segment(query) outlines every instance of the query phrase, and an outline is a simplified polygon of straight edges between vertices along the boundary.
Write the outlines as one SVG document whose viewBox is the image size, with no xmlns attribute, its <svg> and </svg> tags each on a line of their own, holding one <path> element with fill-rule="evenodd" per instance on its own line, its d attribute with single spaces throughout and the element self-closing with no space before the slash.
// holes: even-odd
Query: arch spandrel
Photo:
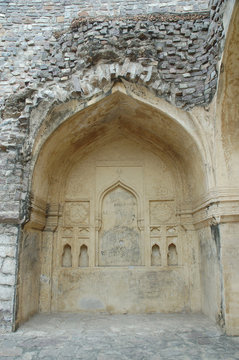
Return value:
<svg viewBox="0 0 239 360">
<path fill-rule="evenodd" d="M 38 125 L 38 129 L 35 129 L 33 152 L 33 161 L 35 162 L 43 145 L 52 134 L 63 124 L 67 121 L 73 121 L 76 119 L 81 122 L 82 129 L 85 130 L 88 125 L 93 125 L 98 122 L 99 117 L 108 119 L 108 115 L 113 113 L 118 116 L 121 108 L 126 113 L 130 108 L 141 107 L 138 105 L 146 105 L 140 112 L 151 111 L 149 115 L 156 114 L 161 118 L 165 118 L 168 123 L 175 123 L 186 132 L 184 135 L 191 143 L 195 143 L 199 150 L 200 156 L 205 157 L 205 153 L 203 147 L 199 142 L 203 140 L 198 134 L 200 131 L 200 123 L 188 112 L 184 111 L 157 97 L 148 90 L 142 86 L 138 86 L 122 79 L 120 81 L 109 84 L 108 88 L 96 94 L 92 93 L 89 97 L 84 98 L 78 97 L 71 99 L 71 93 L 63 99 L 55 99 L 53 103 L 49 103 L 49 108 L 42 112 L 39 106 Z"/>
<path fill-rule="evenodd" d="M 139 100 L 139 96 L 133 95 L 132 90 L 127 90 L 127 95 L 123 85 L 115 85 L 110 94 L 104 98 L 97 99 L 95 104 L 93 99 L 88 107 L 84 105 L 85 108 L 67 120 L 62 120 L 61 125 L 57 126 L 51 135 L 40 131 L 35 143 L 33 160 L 34 158 L 36 162 L 34 168 L 32 182 L 32 193 L 37 195 L 40 198 L 44 198 L 48 192 L 47 184 L 55 182 L 60 186 L 62 180 L 61 173 L 66 171 L 76 152 L 86 153 L 91 147 L 94 148 L 94 141 L 105 139 L 110 139 L 117 136 L 117 131 L 127 132 L 131 135 L 143 140 L 161 149 L 163 153 L 167 154 L 182 168 L 184 173 L 187 173 L 188 182 L 194 182 L 192 190 L 197 198 L 204 190 L 208 183 L 205 179 L 205 170 L 204 166 L 205 160 L 203 151 L 199 150 L 199 142 L 193 138 L 193 131 L 189 134 L 188 124 L 190 124 L 190 116 L 182 111 L 173 107 L 160 99 L 160 104 L 152 104 L 152 98 L 150 101 L 143 99 Z M 45 183 L 44 193 L 40 194 L 41 190 L 39 183 Z M 41 168 L 40 175 L 35 176 L 37 169 Z M 45 138 L 45 145 L 41 145 Z M 196 179 L 201 178 L 200 182 Z M 67 110 L 63 113 L 66 114 Z"/>
</svg>

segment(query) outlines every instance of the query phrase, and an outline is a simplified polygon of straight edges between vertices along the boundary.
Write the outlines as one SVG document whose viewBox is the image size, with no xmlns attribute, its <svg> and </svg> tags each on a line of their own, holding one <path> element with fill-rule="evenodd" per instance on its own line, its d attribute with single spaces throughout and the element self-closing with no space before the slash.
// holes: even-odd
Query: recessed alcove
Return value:
<svg viewBox="0 0 239 360">
<path fill-rule="evenodd" d="M 178 256 L 176 246 L 175 244 L 171 243 L 168 247 L 168 251 L 167 255 L 168 259 L 168 265 L 170 266 L 174 266 L 178 265 Z"/>
<path fill-rule="evenodd" d="M 80 267 L 88 267 L 89 265 L 88 246 L 87 248 L 87 246 L 83 244 L 80 248 L 79 260 L 78 265 Z"/>
<path fill-rule="evenodd" d="M 48 312 L 67 311 L 82 312 L 108 311 L 115 313 L 201 311 L 198 242 L 197 233 L 194 231 L 190 214 L 193 199 L 200 195 L 205 178 L 201 171 L 202 161 L 196 142 L 188 132 L 188 119 L 183 115 L 177 119 L 173 117 L 173 108 L 170 116 L 166 114 L 168 109 L 166 104 L 163 111 L 140 100 L 117 91 L 103 99 L 87 107 L 64 122 L 39 147 L 42 137 L 37 138 L 35 148 L 38 153 L 32 180 L 33 201 L 48 209 L 45 215 L 43 209 L 41 220 L 33 205 L 30 221 L 24 231 L 37 231 L 41 233 L 42 253 L 39 275 L 39 308 L 35 311 Z M 174 244 L 168 244 L 171 237 L 177 240 L 177 252 Z M 192 229 L 189 237 L 185 230 L 188 223 Z M 19 307 L 25 307 L 24 303 L 20 301 Z M 18 291 L 23 295 L 23 287 Z M 24 273 L 21 278 L 24 284 Z M 195 286 L 189 286 L 193 282 Z"/>
<path fill-rule="evenodd" d="M 152 246 L 151 261 L 151 265 L 154 266 L 160 266 L 161 264 L 161 254 L 159 245 L 155 244 Z"/>
<path fill-rule="evenodd" d="M 72 257 L 71 246 L 68 244 L 67 243 L 64 247 L 62 257 L 62 266 L 65 267 L 72 267 Z"/>
</svg>

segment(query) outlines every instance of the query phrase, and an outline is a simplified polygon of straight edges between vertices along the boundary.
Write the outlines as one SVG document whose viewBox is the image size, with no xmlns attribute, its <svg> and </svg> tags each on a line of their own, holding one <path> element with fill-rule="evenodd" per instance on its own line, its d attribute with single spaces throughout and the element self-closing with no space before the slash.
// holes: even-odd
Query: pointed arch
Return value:
<svg viewBox="0 0 239 360">
<path fill-rule="evenodd" d="M 99 205 L 98 214 L 98 229 L 97 238 L 99 266 L 135 266 L 142 265 L 143 261 L 143 252 L 141 226 L 141 220 L 139 217 L 140 212 L 139 210 L 140 196 L 132 187 L 119 180 L 110 185 L 104 191 L 103 190 L 98 198 Z"/>
<path fill-rule="evenodd" d="M 102 219 L 101 220 L 102 206 L 103 200 L 107 194 L 118 187 L 120 187 L 124 189 L 130 193 L 136 198 L 137 206 L 137 222 L 139 229 L 141 229 L 142 215 L 142 208 L 141 199 L 139 195 L 135 189 L 131 186 L 126 184 L 121 180 L 117 180 L 119 181 L 114 182 L 106 187 L 99 195 L 97 200 L 98 208 L 97 216 L 98 224 L 99 231 L 101 227 L 101 223 Z"/>
<path fill-rule="evenodd" d="M 68 156 L 72 158 L 74 153 L 81 149 L 82 153 L 98 139 L 111 136 L 119 124 L 121 129 L 130 133 L 154 146 L 162 148 L 164 152 L 169 154 L 174 160 L 193 184 L 192 188 L 196 199 L 208 188 L 207 169 L 212 167 L 206 165 L 209 160 L 204 148 L 205 137 L 200 137 L 200 127 L 193 115 L 177 108 L 163 100 L 153 96 L 143 88 L 141 97 L 134 86 L 125 82 L 112 84 L 110 90 L 96 94 L 92 97 L 81 99 L 71 98 L 70 93 L 68 98 L 51 104 L 47 114 L 43 110 L 38 122 L 39 126 L 36 131 L 34 145 L 32 145 L 32 158 L 30 168 L 32 174 L 29 185 L 34 195 L 45 201 L 52 178 L 58 178 L 58 182 L 62 180 L 58 174 L 66 171 L 63 167 L 67 168 L 70 162 Z M 200 176 L 201 181 L 197 181 Z"/>
</svg>

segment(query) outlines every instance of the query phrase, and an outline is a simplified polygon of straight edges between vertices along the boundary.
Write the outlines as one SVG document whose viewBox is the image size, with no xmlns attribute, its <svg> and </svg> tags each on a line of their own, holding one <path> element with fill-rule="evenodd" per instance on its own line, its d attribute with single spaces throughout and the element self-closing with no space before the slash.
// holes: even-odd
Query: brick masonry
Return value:
<svg viewBox="0 0 239 360">
<path fill-rule="evenodd" d="M 147 87 L 158 96 L 187 111 L 196 106 L 206 106 L 211 102 L 217 86 L 218 72 L 217 66 L 221 53 L 224 34 L 222 22 L 223 0 L 210 1 L 210 9 L 207 1 L 166 1 L 162 2 L 152 1 L 80 1 L 64 1 L 64 6 L 58 1 L 18 1 L 0 0 L 0 62 L 1 70 L 0 97 L 0 289 L 0 319 L 2 328 L 10 328 L 14 315 L 14 296 L 17 268 L 17 246 L 18 232 L 28 215 L 29 203 L 29 174 L 32 146 L 41 121 L 32 115 L 39 105 L 45 101 L 49 107 L 56 101 L 60 102 L 75 96 L 83 99 L 98 93 L 104 86 L 122 78 Z M 169 11 L 178 13 L 169 15 Z"/>
</svg>

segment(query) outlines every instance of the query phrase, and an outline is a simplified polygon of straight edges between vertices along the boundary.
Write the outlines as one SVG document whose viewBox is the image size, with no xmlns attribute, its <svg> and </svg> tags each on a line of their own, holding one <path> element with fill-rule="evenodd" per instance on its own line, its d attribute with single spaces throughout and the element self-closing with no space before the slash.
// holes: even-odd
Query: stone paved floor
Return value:
<svg viewBox="0 0 239 360">
<path fill-rule="evenodd" d="M 203 315 L 179 314 L 118 315 L 99 314 L 95 315 L 83 314 L 55 314 L 53 315 L 36 315 L 30 321 L 26 323 L 15 333 L 0 335 L 0 359 L 18 359 L 25 360 L 44 359 L 55 359 L 59 360 L 68 359 L 97 360 L 159 360 L 163 359 L 172 360 L 201 360 L 230 360 L 239 359 L 239 337 L 227 337 Z"/>
</svg>

